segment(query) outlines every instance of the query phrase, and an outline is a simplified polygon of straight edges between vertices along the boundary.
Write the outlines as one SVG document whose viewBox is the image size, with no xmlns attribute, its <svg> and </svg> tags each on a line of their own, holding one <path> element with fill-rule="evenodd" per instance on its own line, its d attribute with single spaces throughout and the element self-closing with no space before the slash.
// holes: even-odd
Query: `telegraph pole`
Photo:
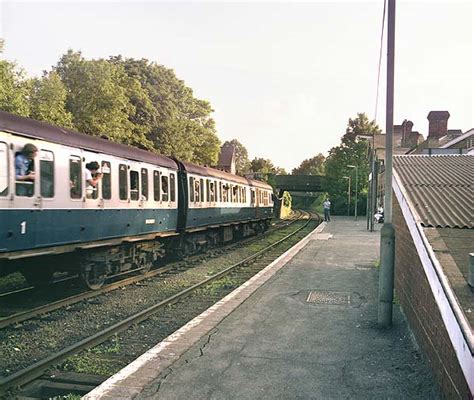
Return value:
<svg viewBox="0 0 474 400">
<path fill-rule="evenodd" d="M 392 223 L 392 177 L 393 119 L 394 97 L 394 62 L 395 40 L 395 18 L 396 0 L 388 0 L 388 18 L 387 53 L 387 89 L 386 112 L 386 131 L 385 154 L 385 186 L 384 209 L 384 225 L 381 231 L 380 257 L 381 265 L 379 277 L 379 293 L 378 324 L 382 327 L 389 327 L 392 323 L 392 311 L 394 280 L 394 244 L 395 240 L 394 229 Z"/>
</svg>

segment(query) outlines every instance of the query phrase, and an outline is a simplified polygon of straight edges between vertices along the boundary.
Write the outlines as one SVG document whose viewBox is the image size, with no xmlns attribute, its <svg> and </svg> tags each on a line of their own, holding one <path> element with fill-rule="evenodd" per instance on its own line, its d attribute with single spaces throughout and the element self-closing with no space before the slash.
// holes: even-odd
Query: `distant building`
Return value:
<svg viewBox="0 0 474 400">
<path fill-rule="evenodd" d="M 218 162 L 217 169 L 230 173 L 235 174 L 236 172 L 236 163 L 235 146 L 227 143 L 221 146 L 221 149 Z"/>
</svg>

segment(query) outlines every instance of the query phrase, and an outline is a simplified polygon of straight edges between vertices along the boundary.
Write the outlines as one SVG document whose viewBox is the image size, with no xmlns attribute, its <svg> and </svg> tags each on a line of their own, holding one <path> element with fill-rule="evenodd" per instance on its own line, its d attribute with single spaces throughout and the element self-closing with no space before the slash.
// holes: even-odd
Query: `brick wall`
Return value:
<svg viewBox="0 0 474 400">
<path fill-rule="evenodd" d="M 439 384 L 444 397 L 448 399 L 470 399 L 469 389 L 453 348 L 428 282 L 414 244 L 398 203 L 395 197 L 393 208 L 393 222 L 395 230 L 395 289 L 401 305 L 408 319 L 411 328 L 421 349 L 431 365 L 433 373 Z"/>
</svg>

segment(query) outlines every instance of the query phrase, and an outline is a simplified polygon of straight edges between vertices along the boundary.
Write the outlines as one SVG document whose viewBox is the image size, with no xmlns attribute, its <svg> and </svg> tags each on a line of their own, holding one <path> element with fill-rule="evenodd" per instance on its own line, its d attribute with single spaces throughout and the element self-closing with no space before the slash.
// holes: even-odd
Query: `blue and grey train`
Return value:
<svg viewBox="0 0 474 400">
<path fill-rule="evenodd" d="M 90 289 L 100 288 L 108 276 L 134 269 L 148 271 L 156 260 L 168 253 L 192 254 L 204 248 L 261 232 L 268 228 L 273 212 L 272 189 L 268 184 L 207 167 L 192 164 L 113 142 L 0 111 L 0 276 L 20 270 L 30 282 L 36 285 L 48 282 L 56 271 L 78 273 Z M 34 181 L 16 181 L 15 158 L 29 142 L 39 150 L 30 167 L 34 170 Z M 84 166 L 92 160 L 100 165 L 101 178 L 96 187 L 87 186 Z"/>
</svg>

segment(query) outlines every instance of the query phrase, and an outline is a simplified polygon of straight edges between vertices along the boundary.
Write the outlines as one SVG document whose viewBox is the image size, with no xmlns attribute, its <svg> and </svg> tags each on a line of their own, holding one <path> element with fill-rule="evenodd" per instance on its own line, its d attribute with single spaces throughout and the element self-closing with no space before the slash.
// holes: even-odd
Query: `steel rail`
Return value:
<svg viewBox="0 0 474 400">
<path fill-rule="evenodd" d="M 146 279 L 151 278 L 169 271 L 176 267 L 182 261 L 178 261 L 165 267 L 161 267 L 157 270 L 151 271 L 141 275 L 128 278 L 109 284 L 97 290 L 85 292 L 34 308 L 30 310 L 19 312 L 6 317 L 0 318 L 0 329 L 22 322 L 35 317 L 79 302 L 91 298 L 104 294 L 117 289 L 121 287 L 136 283 Z M 276 229 L 267 231 L 265 235 L 291 225 L 303 217 L 301 212 L 298 219 L 291 220 L 288 224 L 282 223 L 283 226 Z M 124 272 L 127 274 L 140 270 L 135 268 L 134 270 Z M 248 241 L 255 240 L 255 236 L 248 239 Z M 237 244 L 242 245 L 246 241 L 241 241 Z M 235 246 L 237 243 L 232 243 L 229 247 Z M 108 279 L 121 275 L 117 274 Z M 220 248 L 225 249 L 226 247 Z"/>
<path fill-rule="evenodd" d="M 52 355 L 6 377 L 0 379 L 0 394 L 12 387 L 22 385 L 31 381 L 41 376 L 47 369 L 63 360 L 69 356 L 87 348 L 95 346 L 105 341 L 114 335 L 127 329 L 132 325 L 135 325 L 147 319 L 152 315 L 165 306 L 173 304 L 184 298 L 196 289 L 206 285 L 219 278 L 259 257 L 264 253 L 293 236 L 304 228 L 313 220 L 310 215 L 305 224 L 283 238 L 252 255 L 200 282 L 144 310 L 121 321 Z"/>
</svg>

